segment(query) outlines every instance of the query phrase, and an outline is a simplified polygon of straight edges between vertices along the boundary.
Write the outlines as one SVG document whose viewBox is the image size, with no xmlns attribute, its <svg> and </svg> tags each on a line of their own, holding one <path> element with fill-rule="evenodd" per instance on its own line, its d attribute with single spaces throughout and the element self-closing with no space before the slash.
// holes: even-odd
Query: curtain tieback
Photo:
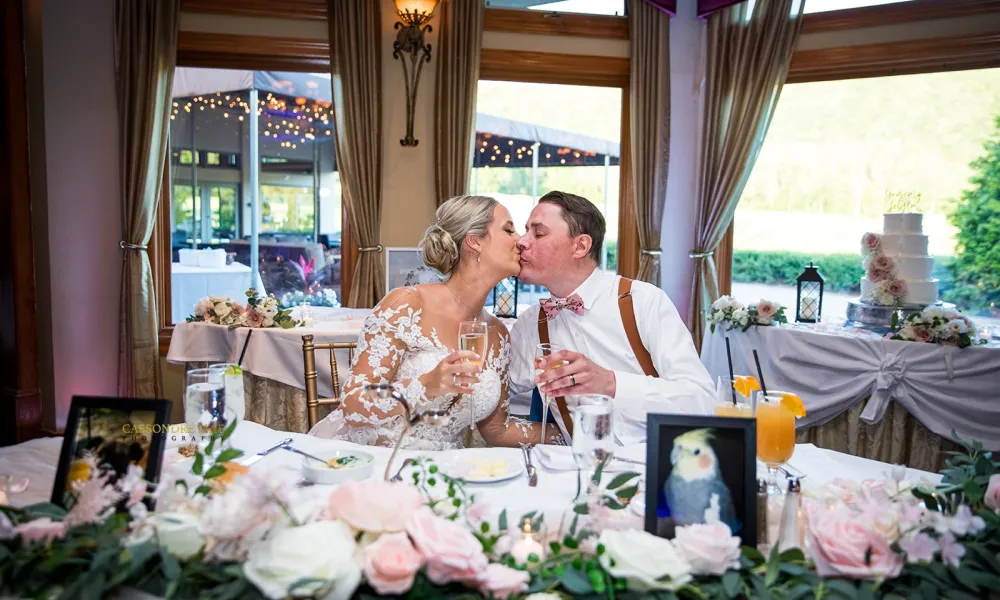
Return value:
<svg viewBox="0 0 1000 600">
<path fill-rule="evenodd" d="M 643 254 L 653 256 L 660 256 L 662 252 L 660 249 L 653 250 L 649 250 L 643 249 L 639 251 Z"/>
<path fill-rule="evenodd" d="M 379 244 L 375 246 L 366 247 L 362 247 L 358 248 L 358 252 L 381 252 L 384 250 L 383 245 Z"/>
<path fill-rule="evenodd" d="M 697 252 L 691 251 L 689 254 L 689 258 L 706 258 L 712 256 L 714 252 Z"/>
<path fill-rule="evenodd" d="M 124 241 L 120 241 L 120 248 L 124 250 L 147 250 L 147 246 L 143 245 L 137 245 L 128 243 Z"/>
</svg>

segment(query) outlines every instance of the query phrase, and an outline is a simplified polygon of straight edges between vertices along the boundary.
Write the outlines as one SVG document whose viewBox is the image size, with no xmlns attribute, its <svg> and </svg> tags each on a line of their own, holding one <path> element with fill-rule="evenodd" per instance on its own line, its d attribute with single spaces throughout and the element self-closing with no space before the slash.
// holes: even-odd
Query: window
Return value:
<svg viewBox="0 0 1000 600">
<path fill-rule="evenodd" d="M 253 286 L 277 297 L 285 308 L 302 304 L 337 306 L 341 289 L 341 239 L 343 220 L 339 177 L 336 171 L 331 133 L 329 75 L 267 71 L 245 71 L 181 67 L 176 70 L 170 126 L 170 185 L 171 323 L 182 321 L 192 313 L 195 301 L 206 295 L 224 295 L 244 300 L 246 289 Z M 258 211 L 254 211 L 253 179 L 257 181 Z M 223 251 L 214 253 L 196 252 L 208 249 Z M 250 131 L 253 121 L 257 124 L 256 134 Z"/>
<path fill-rule="evenodd" d="M 487 8 L 518 9 L 528 9 L 549 12 L 559 12 L 604 15 L 625 16 L 625 0 L 485 0 Z"/>
<path fill-rule="evenodd" d="M 622 90 L 618 88 L 481 80 L 479 84 L 477 98 L 476 135 L 473 169 L 470 185 L 472 192 L 494 196 L 509 209 L 518 229 L 522 229 L 538 198 L 550 191 L 557 190 L 573 193 L 591 200 L 602 210 L 608 224 L 601 267 L 614 273 L 617 267 Z M 532 304 L 549 293 L 537 286 L 522 286 L 518 300 L 520 304 Z"/>
<path fill-rule="evenodd" d="M 826 278 L 824 317 L 843 317 L 848 300 L 859 297 L 861 276 L 860 240 L 864 231 L 882 232 L 882 214 L 901 201 L 916 202 L 916 210 L 923 213 L 923 232 L 929 236 L 929 253 L 934 257 L 933 277 L 938 278 L 941 299 L 954 303 L 977 322 L 995 327 L 1000 325 L 996 301 L 999 281 L 972 264 L 976 259 L 964 249 L 953 215 L 967 203 L 962 194 L 974 188 L 969 179 L 983 172 L 971 163 L 988 155 L 984 145 L 997 137 L 997 119 L 1000 114 L 1000 68 L 786 85 L 782 94 L 766 140 L 738 206 L 734 222 L 733 294 L 746 302 L 770 297 L 794 309 L 795 279 L 809 260 L 815 261 Z M 983 232 L 996 231 L 995 212 L 983 214 Z"/>
<path fill-rule="evenodd" d="M 804 13 L 815 13 L 856 8 L 898 3 L 912 1 L 910 0 L 809 0 L 805 2 Z"/>
</svg>

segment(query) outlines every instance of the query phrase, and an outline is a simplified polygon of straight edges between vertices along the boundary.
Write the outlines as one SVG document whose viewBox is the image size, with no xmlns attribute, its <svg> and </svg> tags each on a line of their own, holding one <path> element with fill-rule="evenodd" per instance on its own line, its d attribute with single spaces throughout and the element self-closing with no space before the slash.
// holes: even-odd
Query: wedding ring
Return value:
<svg viewBox="0 0 1000 600">
<path fill-rule="evenodd" d="M 577 385 L 576 382 L 575 377 L 576 376 L 572 374 L 569 376 L 570 378 L 571 387 L 573 387 Z"/>
</svg>

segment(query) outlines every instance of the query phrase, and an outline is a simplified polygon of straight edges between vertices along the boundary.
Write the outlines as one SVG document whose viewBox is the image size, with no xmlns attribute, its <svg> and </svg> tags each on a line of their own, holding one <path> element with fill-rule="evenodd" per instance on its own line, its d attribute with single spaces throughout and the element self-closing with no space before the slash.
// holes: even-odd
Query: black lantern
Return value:
<svg viewBox="0 0 1000 600">
<path fill-rule="evenodd" d="M 819 321 L 822 313 L 822 306 L 823 292 L 825 279 L 811 261 L 797 280 L 796 317 L 796 322 L 815 323 Z"/>
<path fill-rule="evenodd" d="M 517 318 L 518 282 L 517 276 L 501 280 L 493 289 L 493 297 L 494 313 L 496 317 L 503 318 Z"/>
</svg>

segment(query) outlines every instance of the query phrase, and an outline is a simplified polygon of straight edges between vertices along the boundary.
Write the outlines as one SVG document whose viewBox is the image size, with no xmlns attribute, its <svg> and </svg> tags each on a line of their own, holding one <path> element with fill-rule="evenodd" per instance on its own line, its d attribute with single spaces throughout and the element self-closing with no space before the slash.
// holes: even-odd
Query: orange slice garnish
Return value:
<svg viewBox="0 0 1000 600">
<path fill-rule="evenodd" d="M 806 410 L 802 401 L 798 395 L 789 393 L 784 393 L 781 398 L 781 405 L 788 410 L 798 418 L 806 417 Z"/>
<path fill-rule="evenodd" d="M 248 474 L 248 467 L 232 462 L 227 462 L 223 464 L 226 472 L 218 477 L 218 479 L 227 484 L 232 483 L 236 477 Z"/>
<path fill-rule="evenodd" d="M 736 391 L 741 395 L 749 398 L 752 392 L 761 389 L 759 382 L 754 376 L 737 376 L 733 386 Z"/>
</svg>

